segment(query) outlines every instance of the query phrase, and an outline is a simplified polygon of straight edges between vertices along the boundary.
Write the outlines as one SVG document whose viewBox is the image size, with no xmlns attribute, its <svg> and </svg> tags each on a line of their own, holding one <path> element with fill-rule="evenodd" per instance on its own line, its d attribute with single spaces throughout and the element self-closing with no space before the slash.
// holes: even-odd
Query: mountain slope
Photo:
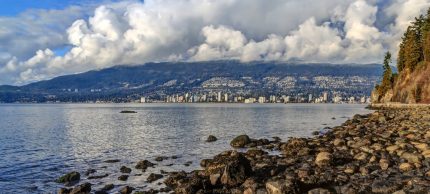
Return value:
<svg viewBox="0 0 430 194">
<path fill-rule="evenodd" d="M 321 90 L 327 90 L 331 88 L 320 88 L 316 87 L 314 78 L 321 81 L 333 78 L 335 82 L 346 83 L 350 77 L 356 76 L 361 80 L 367 81 L 361 86 L 354 88 L 352 82 L 344 88 L 337 88 L 342 91 L 348 91 L 370 93 L 374 83 L 381 74 L 382 70 L 380 66 L 375 64 L 361 65 L 305 64 L 293 64 L 264 62 L 256 63 L 242 63 L 235 61 L 213 61 L 209 62 L 184 63 L 180 62 L 153 63 L 137 66 L 120 66 L 78 74 L 62 76 L 49 80 L 37 82 L 19 87 L 3 87 L 8 90 L 0 88 L 0 101 L 12 102 L 23 99 L 37 101 L 45 101 L 47 96 L 54 95 L 62 100 L 79 101 L 99 99 L 124 98 L 141 95 L 154 95 L 159 97 L 163 95 L 181 92 L 208 90 L 201 85 L 209 80 L 219 77 L 227 80 L 245 84 L 240 88 L 229 88 L 223 87 L 211 89 L 221 89 L 231 92 L 242 91 L 251 92 L 256 91 L 266 93 L 317 92 Z M 291 79 L 296 79 L 294 87 L 287 88 L 279 86 L 279 82 L 286 78 Z"/>
</svg>

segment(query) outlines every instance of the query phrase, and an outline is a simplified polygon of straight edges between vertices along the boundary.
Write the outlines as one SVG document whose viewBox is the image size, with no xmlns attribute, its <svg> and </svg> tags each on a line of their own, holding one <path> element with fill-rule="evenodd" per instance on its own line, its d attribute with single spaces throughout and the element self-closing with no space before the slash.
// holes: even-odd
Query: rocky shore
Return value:
<svg viewBox="0 0 430 194">
<path fill-rule="evenodd" d="M 279 138 L 267 139 L 252 139 L 244 134 L 232 140 L 230 145 L 235 149 L 221 153 L 210 159 L 201 160 L 202 169 L 191 172 L 165 172 L 158 174 L 151 174 L 147 181 L 157 180 L 165 176 L 164 183 L 166 187 L 158 190 L 140 191 L 135 193 L 240 193 L 250 194 L 307 193 L 312 194 L 335 193 L 353 194 L 358 193 L 430 193 L 430 107 L 420 107 L 416 108 L 400 108 L 380 109 L 368 115 L 356 115 L 340 126 L 332 128 L 329 132 L 317 132 L 313 138 L 291 138 L 283 143 Z M 91 192 L 91 185 L 84 183 L 70 189 L 63 189 L 58 193 L 86 193 Z M 79 175 L 75 171 L 68 177 L 62 177 L 57 181 L 64 182 L 79 180 Z M 148 161 L 140 161 L 134 168 L 142 170 L 155 165 Z M 133 188 L 123 187 L 119 193 L 133 193 Z M 106 189 L 94 193 L 107 193 L 114 185 L 106 185 Z M 125 173 L 131 169 L 123 167 Z"/>
</svg>

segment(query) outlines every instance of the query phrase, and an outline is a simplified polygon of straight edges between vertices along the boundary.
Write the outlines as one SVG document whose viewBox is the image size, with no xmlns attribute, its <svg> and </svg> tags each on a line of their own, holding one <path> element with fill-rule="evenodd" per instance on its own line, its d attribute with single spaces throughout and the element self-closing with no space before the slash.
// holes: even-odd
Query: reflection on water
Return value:
<svg viewBox="0 0 430 194">
<path fill-rule="evenodd" d="M 125 184 L 118 181 L 119 169 L 121 165 L 133 166 L 136 161 L 143 159 L 152 159 L 156 156 L 181 156 L 177 160 L 162 161 L 163 170 L 190 170 L 198 168 L 200 159 L 210 157 L 222 151 L 230 148 L 228 144 L 231 139 L 240 134 L 246 134 L 257 138 L 278 136 L 282 138 L 308 136 L 314 131 L 325 127 L 339 125 L 354 114 L 370 112 L 361 105 L 262 104 L 135 104 L 106 104 L 102 105 L 88 104 L 73 104 L 69 105 L 0 105 L 0 187 L 3 191 L 29 193 L 54 192 L 60 187 L 52 181 L 65 172 L 73 170 L 83 172 L 90 168 L 98 169 L 98 173 L 106 172 L 110 174 L 107 178 L 94 181 L 92 183 L 104 183 Z M 141 176 L 134 176 L 142 172 L 134 172 L 127 183 L 140 188 L 148 186 L 144 182 L 149 172 L 158 172 L 160 168 L 149 170 Z M 207 143 L 203 140 L 209 135 L 215 135 L 219 140 L 213 143 Z M 121 163 L 113 164 L 107 164 L 103 162 L 108 159 L 120 159 Z M 119 114 L 124 109 L 137 111 L 137 114 Z M 188 167 L 182 165 L 188 161 L 193 161 L 192 165 Z"/>
</svg>

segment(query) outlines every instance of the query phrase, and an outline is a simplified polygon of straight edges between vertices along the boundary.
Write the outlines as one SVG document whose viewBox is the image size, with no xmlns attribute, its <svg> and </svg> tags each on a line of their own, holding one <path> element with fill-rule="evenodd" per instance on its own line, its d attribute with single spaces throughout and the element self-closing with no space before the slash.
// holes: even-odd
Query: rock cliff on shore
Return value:
<svg viewBox="0 0 430 194">
<path fill-rule="evenodd" d="M 417 17 L 415 21 L 409 26 L 404 35 L 401 42 L 397 58 L 397 72 L 393 73 L 391 69 L 391 54 L 387 53 L 384 62 L 384 73 L 381 84 L 377 85 L 372 93 L 372 101 L 378 103 L 396 102 L 407 103 L 430 103 L 430 9 L 427 14 Z"/>
</svg>

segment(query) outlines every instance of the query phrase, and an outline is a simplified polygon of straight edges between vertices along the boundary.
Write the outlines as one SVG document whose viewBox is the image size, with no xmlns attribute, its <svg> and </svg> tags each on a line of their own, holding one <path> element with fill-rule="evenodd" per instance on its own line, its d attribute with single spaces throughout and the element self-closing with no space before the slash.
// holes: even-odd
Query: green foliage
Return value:
<svg viewBox="0 0 430 194">
<path fill-rule="evenodd" d="M 397 64 L 398 71 L 401 72 L 407 68 L 411 73 L 415 70 L 418 64 L 423 61 L 430 61 L 430 8 L 426 15 L 422 15 L 416 18 L 407 29 L 403 36 L 398 55 Z"/>
<path fill-rule="evenodd" d="M 391 58 L 392 57 L 390 52 L 387 52 L 384 59 L 383 69 L 384 69 L 382 82 L 381 83 L 377 88 L 378 93 L 381 97 L 385 95 L 387 91 L 391 89 L 393 84 L 394 78 L 391 67 L 390 68 Z"/>
</svg>

